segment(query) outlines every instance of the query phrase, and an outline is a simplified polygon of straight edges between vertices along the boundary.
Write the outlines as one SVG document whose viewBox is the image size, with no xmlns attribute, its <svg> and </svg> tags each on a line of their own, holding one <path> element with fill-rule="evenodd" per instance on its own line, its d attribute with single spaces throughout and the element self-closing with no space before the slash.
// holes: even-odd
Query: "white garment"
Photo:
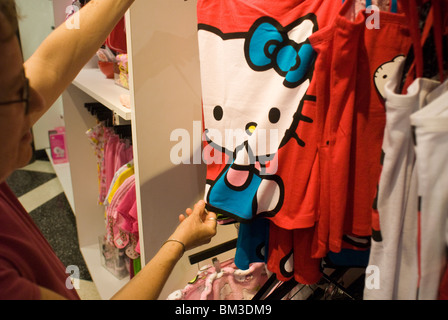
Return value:
<svg viewBox="0 0 448 320">
<path fill-rule="evenodd" d="M 411 124 L 415 126 L 416 146 L 416 163 L 418 175 L 418 194 L 421 199 L 420 213 L 421 229 L 421 275 L 418 299 L 423 300 L 437 300 L 439 286 L 446 264 L 446 234 L 448 210 L 448 80 L 428 96 L 429 100 L 433 100 L 422 109 L 411 116 Z"/>
<path fill-rule="evenodd" d="M 379 182 L 377 203 L 382 241 L 372 241 L 369 265 L 375 266 L 378 271 L 379 286 L 369 286 L 367 282 L 364 291 L 364 300 L 417 299 L 418 266 L 417 247 L 417 213 L 418 205 L 416 173 L 414 171 L 415 154 L 410 119 L 410 115 L 420 109 L 425 103 L 425 97 L 440 83 L 426 79 L 416 79 L 408 89 L 407 94 L 398 94 L 396 91 L 401 74 L 400 67 L 385 86 L 386 98 L 386 124 L 382 149 L 384 153 L 383 166 Z"/>
</svg>

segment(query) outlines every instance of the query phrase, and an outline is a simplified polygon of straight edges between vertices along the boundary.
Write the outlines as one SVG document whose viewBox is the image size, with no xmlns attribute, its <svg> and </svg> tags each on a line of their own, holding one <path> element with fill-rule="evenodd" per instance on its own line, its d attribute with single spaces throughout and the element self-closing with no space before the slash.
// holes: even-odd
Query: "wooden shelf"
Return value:
<svg viewBox="0 0 448 320">
<path fill-rule="evenodd" d="M 103 73 L 97 68 L 89 68 L 85 67 L 78 75 L 73 82 L 73 84 L 99 102 L 113 111 L 125 120 L 131 120 L 131 110 L 123 106 L 120 101 L 120 96 L 125 94 L 129 95 L 129 90 L 126 89 L 115 84 L 113 79 L 107 79 Z"/>
</svg>

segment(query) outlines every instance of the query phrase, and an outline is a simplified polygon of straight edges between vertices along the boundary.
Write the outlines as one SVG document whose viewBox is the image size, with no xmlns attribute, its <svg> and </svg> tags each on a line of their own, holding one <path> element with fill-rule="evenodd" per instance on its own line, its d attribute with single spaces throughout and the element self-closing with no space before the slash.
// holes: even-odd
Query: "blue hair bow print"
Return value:
<svg viewBox="0 0 448 320">
<path fill-rule="evenodd" d="M 246 58 L 252 69 L 259 71 L 263 71 L 273 67 L 279 75 L 285 77 L 284 85 L 293 88 L 304 82 L 312 64 L 315 59 L 315 53 L 311 45 L 306 42 L 298 43 L 288 37 L 287 29 L 283 28 L 276 20 L 269 17 L 264 17 L 257 20 L 249 32 L 249 36 L 245 44 Z M 299 24 L 304 20 L 295 22 Z"/>
<path fill-rule="evenodd" d="M 303 102 L 315 98 L 306 94 L 311 81 L 316 55 L 307 38 L 318 29 L 315 14 L 309 14 L 284 27 L 272 17 L 260 17 L 246 31 L 226 33 L 213 26 L 203 24 L 199 24 L 198 34 L 200 58 L 204 131 L 204 138 L 213 150 L 208 158 L 204 156 L 208 166 L 217 164 L 216 176 L 207 179 L 205 198 L 208 208 L 241 221 L 249 221 L 257 217 L 272 217 L 280 211 L 284 201 L 284 185 L 282 179 L 277 173 L 279 161 L 278 151 L 291 139 L 296 140 L 298 148 L 304 148 L 307 143 L 298 137 L 297 128 L 300 122 L 313 123 L 312 119 L 302 114 Z M 226 155 L 227 162 L 223 165 L 216 162 L 223 158 L 216 154 Z"/>
</svg>

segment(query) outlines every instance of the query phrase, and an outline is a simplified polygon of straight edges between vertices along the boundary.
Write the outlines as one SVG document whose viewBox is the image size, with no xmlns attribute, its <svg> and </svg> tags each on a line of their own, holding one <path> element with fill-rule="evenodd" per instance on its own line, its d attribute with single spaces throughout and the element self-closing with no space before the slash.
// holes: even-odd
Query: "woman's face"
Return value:
<svg viewBox="0 0 448 320">
<path fill-rule="evenodd" d="M 29 95 L 29 110 L 26 114 L 26 102 L 21 102 L 2 104 L 11 101 L 16 101 L 22 99 L 26 80 L 23 66 L 23 62 L 19 43 L 17 37 L 12 37 L 11 39 L 1 42 L 0 59 L 1 63 L 0 72 L 0 138 L 1 142 L 0 161 L 0 182 L 2 182 L 15 170 L 28 164 L 31 158 L 32 152 L 31 144 L 32 140 L 31 129 L 31 124 L 29 113 L 35 110 L 43 107 L 43 99 L 39 94 L 30 88 Z M 0 31 L 5 25 L 5 17 L 0 13 Z"/>
</svg>

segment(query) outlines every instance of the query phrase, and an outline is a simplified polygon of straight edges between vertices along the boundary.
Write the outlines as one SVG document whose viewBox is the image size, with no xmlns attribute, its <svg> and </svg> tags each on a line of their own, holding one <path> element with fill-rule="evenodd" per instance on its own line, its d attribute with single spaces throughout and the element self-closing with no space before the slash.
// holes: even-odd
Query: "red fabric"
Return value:
<svg viewBox="0 0 448 320">
<path fill-rule="evenodd" d="M 312 245 L 315 228 L 297 229 L 293 231 L 294 247 L 294 266 L 295 270 L 294 277 L 296 281 L 302 284 L 314 284 L 318 282 L 322 277 L 321 268 L 321 259 L 313 258 L 312 255 Z"/>
<path fill-rule="evenodd" d="M 278 169 L 276 173 L 282 180 L 284 184 L 284 195 L 283 206 L 277 214 L 270 218 L 275 224 L 289 230 L 300 228 L 308 228 L 313 226 L 317 218 L 316 202 L 318 197 L 318 175 L 317 150 L 315 137 L 319 129 L 319 124 L 316 120 L 316 108 L 313 89 L 309 88 L 300 112 L 312 122 L 299 121 L 296 131 L 299 138 L 305 142 L 305 147 L 301 146 L 292 138 L 278 150 Z M 334 14 L 342 4 L 336 1 L 295 0 L 276 2 L 270 2 L 258 0 L 244 1 L 229 0 L 231 1 L 199 1 L 198 6 L 198 23 L 210 25 L 225 33 L 243 32 L 248 31 L 255 21 L 262 16 L 270 16 L 284 26 L 309 13 L 316 13 L 317 23 L 319 29 L 331 24 Z M 225 167 L 226 162 L 217 163 L 209 163 L 207 167 L 207 179 L 212 182 Z M 210 155 L 209 145 L 205 143 L 205 155 Z M 215 154 L 220 151 L 214 150 Z"/>
<path fill-rule="evenodd" d="M 2 183 L 0 187 L 0 300 L 12 299 L 17 300 L 40 299 L 39 286 L 49 289 L 69 299 L 79 300 L 76 289 L 67 289 L 66 282 L 71 273 L 65 273 L 66 268 L 57 257 L 50 246 L 33 221 L 6 184 Z"/>
<path fill-rule="evenodd" d="M 293 277 L 298 282 L 302 284 L 313 284 L 318 282 L 322 278 L 321 267 L 321 259 L 316 259 L 311 257 L 311 251 L 314 232 L 314 228 L 310 228 L 291 230 L 286 230 L 271 224 L 269 242 L 269 250 L 267 266 L 270 271 L 275 273 L 279 281 L 287 281 Z"/>
<path fill-rule="evenodd" d="M 278 212 L 268 218 L 273 222 L 270 232 L 268 266 L 281 273 L 279 265 L 299 243 L 309 245 L 294 255 L 294 272 L 300 272 L 300 263 L 323 257 L 330 251 L 339 252 L 343 246 L 343 235 L 362 237 L 370 236 L 372 224 L 371 209 L 380 172 L 381 145 L 385 122 L 384 102 L 379 90 L 375 85 L 376 72 L 382 70 L 383 64 L 393 61 L 398 55 L 407 55 L 411 43 L 404 15 L 382 12 L 380 16 L 380 29 L 369 29 L 366 24 L 367 15 L 363 10 L 354 21 L 347 16 L 353 7 L 353 0 L 341 1 L 311 1 L 305 0 L 269 2 L 259 0 L 243 1 L 213 1 L 203 0 L 198 3 L 198 23 L 215 27 L 225 34 L 247 32 L 254 22 L 262 16 L 270 16 L 284 27 L 309 13 L 315 13 L 317 21 L 317 31 L 308 38 L 317 54 L 310 85 L 298 108 L 299 120 L 294 133 L 295 137 L 285 141 L 277 152 L 278 168 L 276 175 L 280 177 L 284 187 L 282 205 Z M 207 179 L 212 180 L 223 170 L 224 165 L 208 164 L 207 169 Z M 312 276 L 302 281 L 310 284 Z M 293 233 L 300 228 L 308 231 Z M 312 264 L 317 275 L 318 266 Z M 310 234 L 315 238 L 309 242 Z M 295 230 L 291 234 L 286 230 Z M 338 15 L 342 5 L 343 11 Z"/>
<path fill-rule="evenodd" d="M 407 54 L 410 47 L 410 40 L 404 15 L 380 12 L 380 29 L 368 29 L 365 24 L 367 15 L 364 11 L 358 14 L 355 21 L 351 21 L 348 17 L 352 7 L 352 1 L 346 1 L 333 26 L 323 32 L 312 35 L 309 40 L 318 54 L 315 73 L 317 97 L 318 122 L 323 124 L 322 133 L 318 140 L 320 168 L 320 213 L 315 235 L 314 250 L 314 257 L 324 257 L 329 251 L 338 252 L 342 249 L 342 239 L 344 234 L 356 236 L 367 236 L 371 234 L 372 218 L 371 209 L 380 172 L 380 157 L 385 122 L 384 101 L 375 83 L 376 71 L 380 76 L 384 64 L 394 60 L 397 56 Z"/>
<path fill-rule="evenodd" d="M 275 174 L 280 177 L 284 187 L 282 205 L 279 211 L 274 216 L 269 218 L 273 223 L 271 224 L 268 263 L 269 270 L 276 272 L 278 277 L 287 278 L 281 270 L 282 266 L 290 253 L 295 253 L 291 260 L 291 269 L 293 273 L 289 277 L 293 276 L 302 283 L 314 283 L 320 279 L 320 260 L 311 258 L 311 246 L 315 223 L 319 216 L 319 159 L 317 138 L 323 126 L 318 117 L 319 112 L 315 101 L 316 89 L 313 78 L 304 99 L 297 102 L 299 115 L 296 119 L 298 123 L 294 128 L 296 137 L 285 141 L 276 154 L 278 161 L 278 169 Z M 227 34 L 248 32 L 256 20 L 264 16 L 269 16 L 285 27 L 310 13 L 316 14 L 316 33 L 331 24 L 342 3 L 337 1 L 313 0 L 266 1 L 259 0 L 243 1 L 234 0 L 223 1 L 201 0 L 198 4 L 198 24 L 212 26 Z M 207 178 L 209 183 L 215 180 L 225 167 L 225 164 L 208 163 L 207 170 Z M 205 155 L 210 153 L 206 142 L 206 148 Z"/>
<path fill-rule="evenodd" d="M 125 18 L 123 17 L 117 24 L 111 33 L 108 37 L 106 41 L 107 46 L 113 50 L 118 52 L 119 53 L 123 54 L 127 53 L 126 33 L 125 24 Z"/>
<path fill-rule="evenodd" d="M 414 60 L 408 72 L 405 84 L 403 86 L 402 92 L 406 93 L 408 88 L 416 77 L 416 65 L 419 64 L 422 68 L 424 64 L 422 48 L 426 41 L 430 35 L 430 31 L 433 30 L 433 33 L 435 42 L 440 81 L 443 82 L 445 78 L 445 73 L 443 70 L 443 35 L 448 35 L 448 16 L 444 15 L 442 17 L 441 12 L 446 12 L 448 9 L 448 0 L 432 0 L 432 6 L 427 16 L 420 38 L 419 35 L 418 22 L 414 11 L 410 7 L 416 3 L 405 3 L 404 9 L 406 9 L 406 13 L 408 17 L 409 23 L 412 28 L 413 41 L 417 43 L 413 51 L 416 58 Z"/>
<path fill-rule="evenodd" d="M 294 274 L 293 259 L 291 256 L 293 252 L 293 232 L 291 231 L 280 228 L 271 223 L 269 231 L 268 259 L 267 266 L 268 270 L 276 274 L 278 280 L 282 281 L 286 281 L 292 278 Z"/>
<path fill-rule="evenodd" d="M 320 28 L 328 24 L 334 16 L 334 9 L 340 7 L 340 3 L 335 1 L 315 0 L 299 0 L 277 1 L 254 0 L 246 1 L 235 0 L 219 1 L 203 0 L 198 3 L 198 23 L 211 25 L 219 29 L 225 33 L 247 31 L 257 19 L 263 16 L 269 16 L 275 19 L 284 26 L 288 25 L 297 19 L 311 12 L 316 13 Z"/>
</svg>

